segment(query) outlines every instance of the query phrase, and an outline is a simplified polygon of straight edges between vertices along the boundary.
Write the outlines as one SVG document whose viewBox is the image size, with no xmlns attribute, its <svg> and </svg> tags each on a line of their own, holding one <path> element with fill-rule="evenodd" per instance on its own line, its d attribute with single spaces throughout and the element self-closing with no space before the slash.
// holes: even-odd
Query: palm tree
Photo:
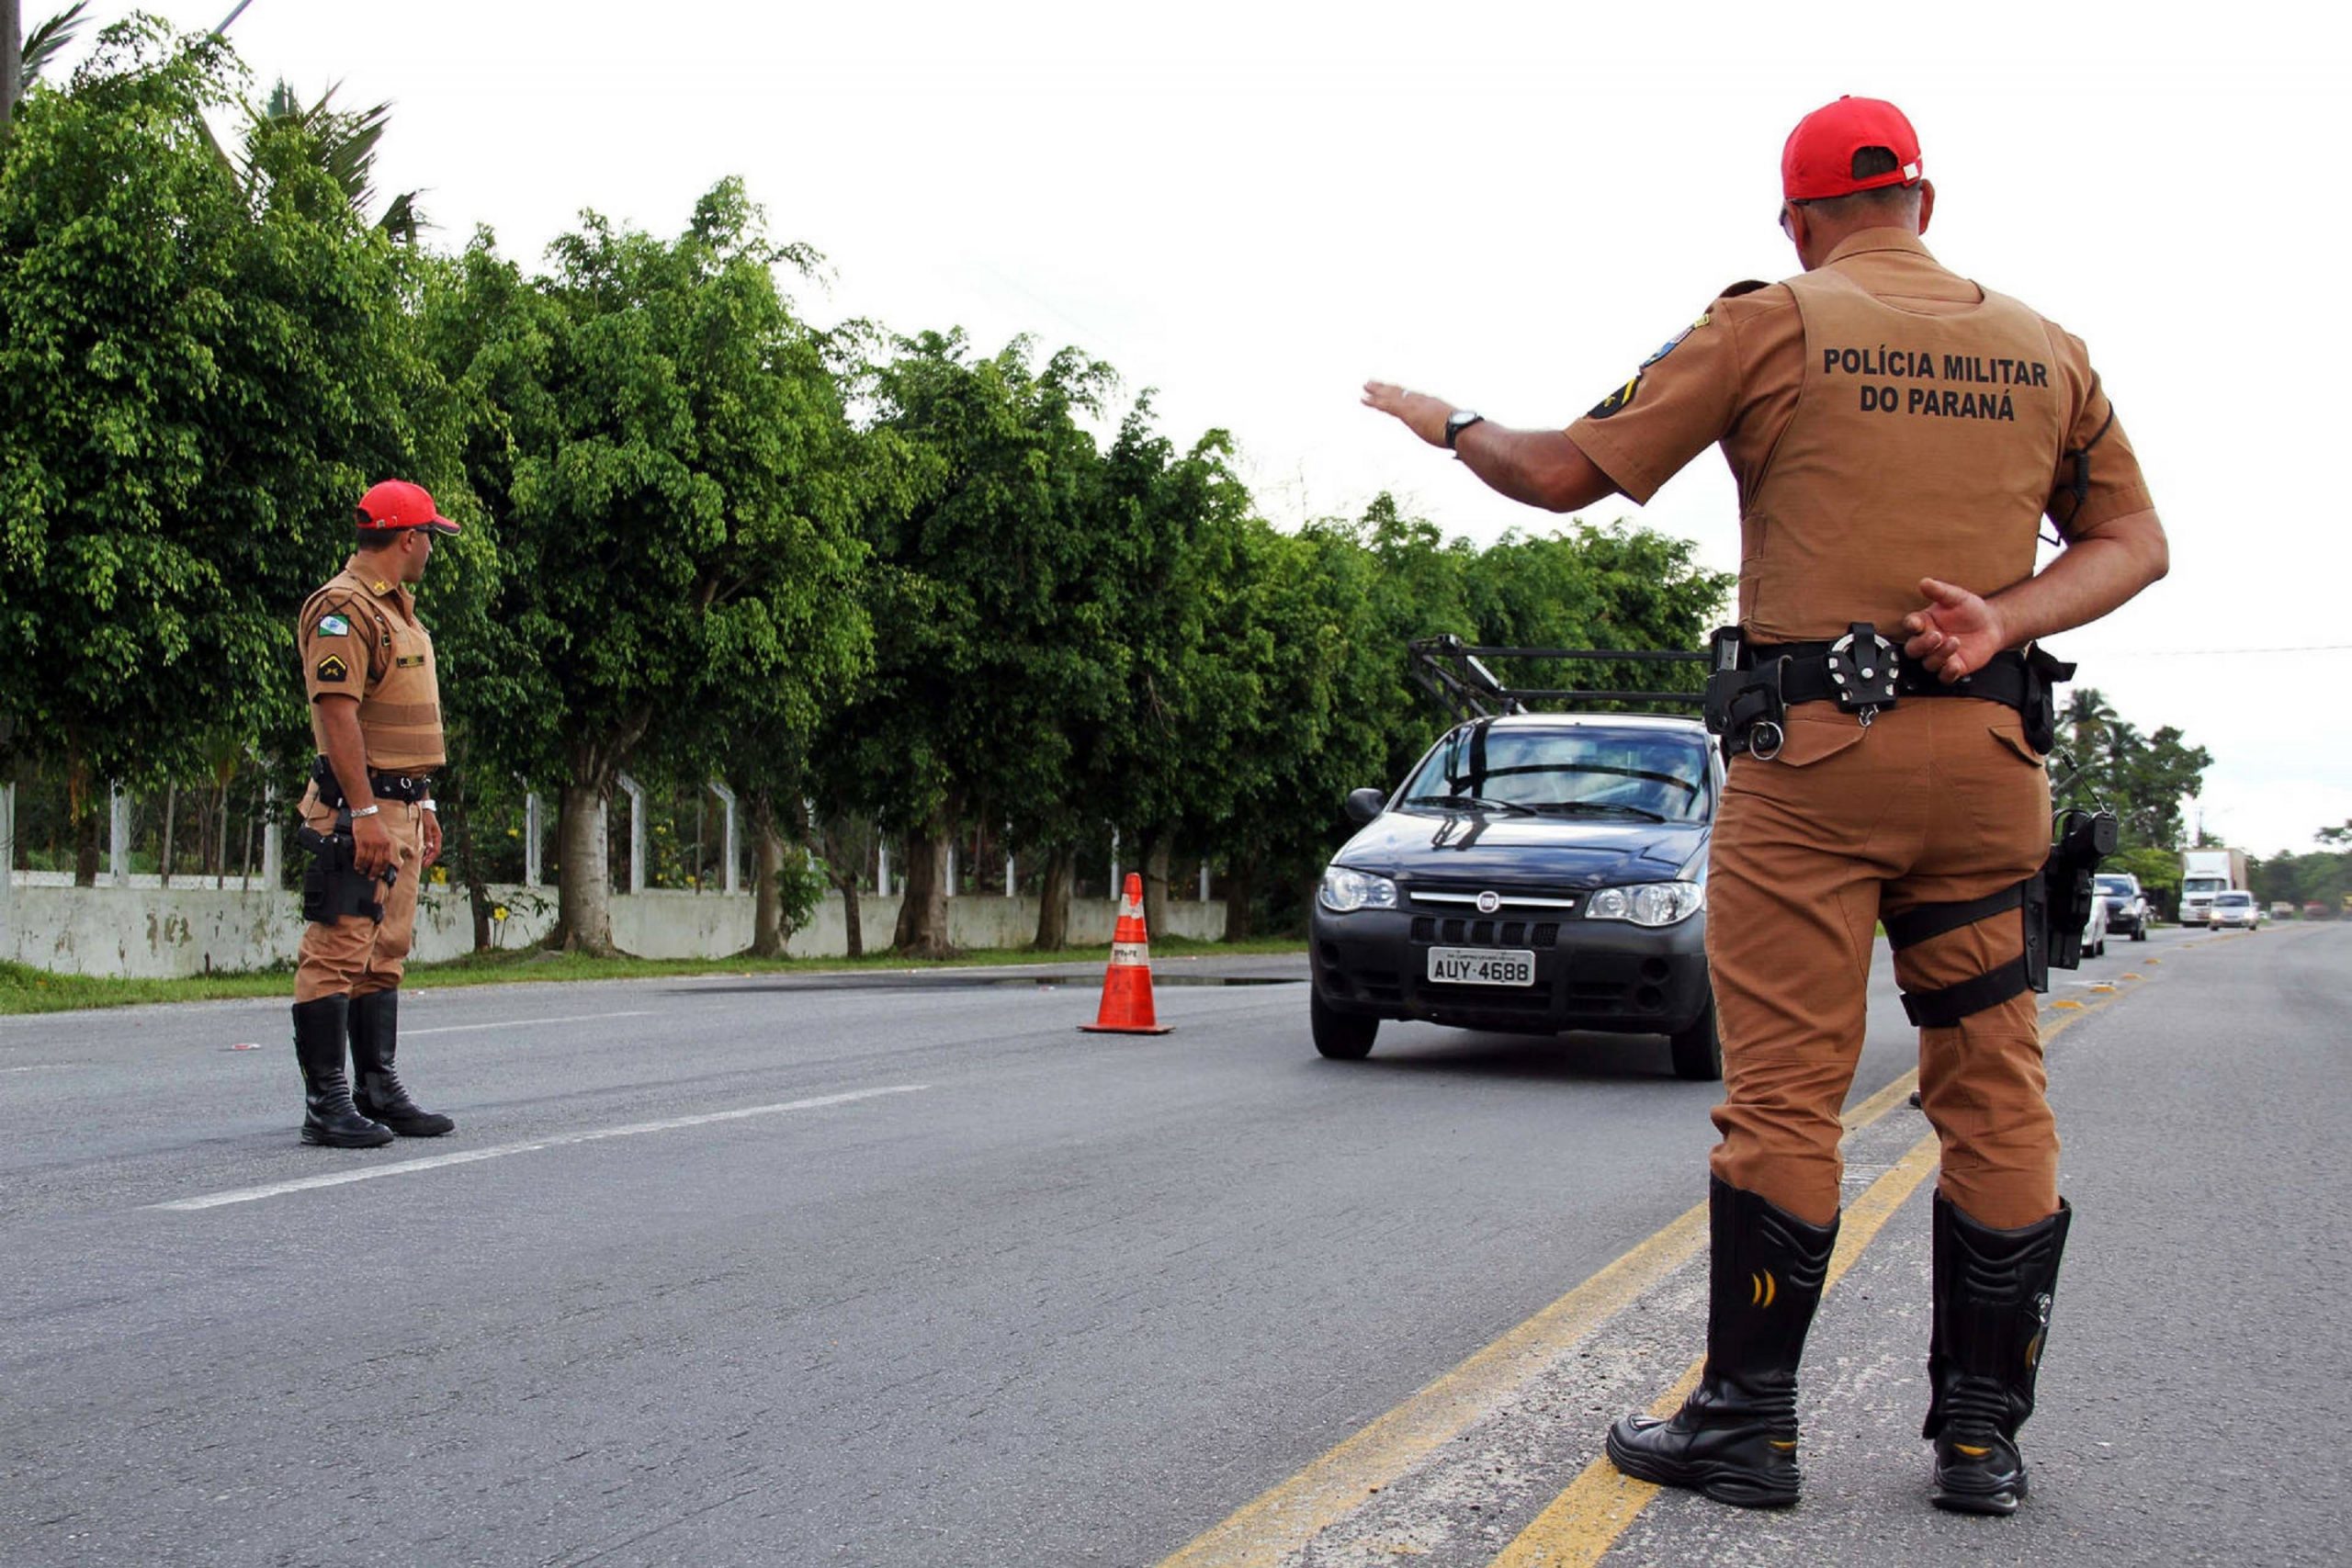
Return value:
<svg viewBox="0 0 2352 1568">
<path fill-rule="evenodd" d="M 309 137 L 317 164 L 342 187 L 354 210 L 364 216 L 374 201 L 373 160 L 389 122 L 390 105 L 384 102 L 365 110 L 350 111 L 334 107 L 333 99 L 339 84 L 328 87 L 314 103 L 305 107 L 289 85 L 280 79 L 260 108 L 247 104 L 246 156 L 238 172 L 250 190 L 257 178 L 253 150 L 257 138 L 272 130 L 291 128 Z M 414 243 L 426 222 L 416 202 L 420 192 L 409 191 L 392 197 L 373 224 L 400 243 Z"/>
<path fill-rule="evenodd" d="M 2066 719 L 2077 760 L 2086 765 L 2104 753 L 2109 734 L 2118 715 L 2097 688 L 2082 687 L 2074 691 L 2069 700 Z"/>
<path fill-rule="evenodd" d="M 14 37 L 0 38 L 0 49 L 14 49 L 17 55 L 13 73 L 0 72 L 7 77 L 6 96 L 0 96 L 0 127 L 12 118 L 16 98 L 38 81 L 45 66 L 71 42 L 83 20 L 87 0 L 78 0 L 69 9 L 43 20 L 19 45 Z M 8 8 L 12 34 L 15 18 L 15 6 Z"/>
</svg>

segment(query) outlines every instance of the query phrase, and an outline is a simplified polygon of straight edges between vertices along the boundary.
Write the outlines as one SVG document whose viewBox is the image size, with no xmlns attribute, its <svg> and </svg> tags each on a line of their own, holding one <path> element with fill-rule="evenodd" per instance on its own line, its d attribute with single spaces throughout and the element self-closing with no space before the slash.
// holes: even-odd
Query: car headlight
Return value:
<svg viewBox="0 0 2352 1568">
<path fill-rule="evenodd" d="M 1594 893 L 1586 904 L 1585 916 L 1590 919 L 1623 920 L 1646 927 L 1661 927 L 1677 923 L 1697 913 L 1704 905 L 1704 887 L 1698 883 L 1678 881 L 1604 888 Z"/>
<path fill-rule="evenodd" d="M 1320 899 L 1326 908 L 1339 913 L 1365 908 L 1396 908 L 1399 903 L 1397 885 L 1389 878 L 1335 865 L 1328 867 L 1321 883 Z"/>
</svg>

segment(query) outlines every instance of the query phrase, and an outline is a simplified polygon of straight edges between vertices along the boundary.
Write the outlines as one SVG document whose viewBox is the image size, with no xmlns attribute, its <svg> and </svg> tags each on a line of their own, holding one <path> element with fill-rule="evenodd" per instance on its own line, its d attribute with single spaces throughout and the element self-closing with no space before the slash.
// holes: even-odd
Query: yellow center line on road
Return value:
<svg viewBox="0 0 2352 1568">
<path fill-rule="evenodd" d="M 1272 1568 L 1493 1411 L 1532 1377 L 1700 1252 L 1708 1235 L 1708 1207 L 1702 1201 L 1541 1311 L 1168 1558 L 1159 1568 Z M 1918 1079 L 1916 1069 L 1906 1071 L 1840 1118 L 1850 1134 L 1906 1102 Z"/>
<path fill-rule="evenodd" d="M 1604 1453 L 1595 1459 L 1492 1562 L 1491 1568 L 1588 1568 L 1606 1555 L 1662 1487 L 1621 1474 Z M 1939 1138 L 1932 1129 L 1843 1212 L 1837 1246 L 1825 1280 L 1824 1292 L 1835 1286 L 1905 1201 L 1939 1168 Z M 1699 1382 L 1704 1358 L 1691 1363 L 1679 1379 L 1648 1410 L 1654 1416 L 1669 1417 Z M 2120 993 L 2046 1023 L 2041 1032 L 2043 1047 L 2082 1017 L 2109 1006 L 2124 993 Z"/>
<path fill-rule="evenodd" d="M 1701 1252 L 1708 1236 L 1708 1207 L 1702 1201 L 1682 1214 L 1579 1285 L 1161 1562 L 1157 1568 L 1275 1568 L 1483 1418 L 1501 1408 L 1527 1382 Z M 1521 1543 L 1507 1548 L 1502 1562 L 1591 1562 L 1607 1551 L 1657 1489 L 1617 1476 L 1604 1457 L 1595 1461 L 1535 1522 L 1595 1509 L 1582 1557 L 1513 1557 Z M 1836 1280 L 1935 1164 L 1932 1132 L 1849 1208 L 1829 1278 Z M 1849 1137 L 1907 1102 L 1918 1081 L 1914 1068 L 1905 1072 L 1840 1117 Z M 2130 993 L 2119 993 L 2082 1010 L 2042 1021 L 2044 1045 L 2077 1020 Z M 1654 1408 L 1669 1414 L 1696 1382 L 1701 1364 L 1695 1363 Z"/>
</svg>

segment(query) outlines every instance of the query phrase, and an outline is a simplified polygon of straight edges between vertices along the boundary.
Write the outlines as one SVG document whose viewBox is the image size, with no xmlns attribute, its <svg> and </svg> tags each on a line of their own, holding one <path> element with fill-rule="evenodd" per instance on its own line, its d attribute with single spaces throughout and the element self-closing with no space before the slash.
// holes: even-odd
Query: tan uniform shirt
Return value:
<svg viewBox="0 0 2352 1568">
<path fill-rule="evenodd" d="M 355 553 L 342 571 L 310 597 L 298 618 L 298 635 L 317 750 L 325 752 L 323 726 L 316 705 L 323 695 L 356 697 L 367 766 L 377 772 L 422 775 L 441 766 L 446 760 L 432 639 L 415 615 L 414 601 L 405 586 L 376 576 L 364 555 Z"/>
<path fill-rule="evenodd" d="M 1737 484 L 1743 522 L 1740 621 L 1752 637 L 1770 641 L 1828 637 L 1864 619 L 1888 631 L 1918 602 L 1917 580 L 1930 575 L 1989 594 L 2030 573 L 2038 519 L 2045 513 L 2072 534 L 2153 506 L 2135 456 L 2079 340 L 2022 306 L 1943 269 L 1913 232 L 1887 227 L 1849 236 L 1815 273 L 1777 285 L 1737 285 L 1566 433 L 1626 496 L 1642 503 L 1703 448 L 1720 444 Z M 2074 452 L 2089 450 L 2078 501 Z"/>
</svg>

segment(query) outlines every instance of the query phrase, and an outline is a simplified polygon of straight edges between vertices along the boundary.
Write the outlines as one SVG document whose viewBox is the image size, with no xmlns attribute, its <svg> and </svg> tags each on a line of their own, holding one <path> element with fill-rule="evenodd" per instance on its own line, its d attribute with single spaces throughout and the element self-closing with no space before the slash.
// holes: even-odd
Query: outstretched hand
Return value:
<svg viewBox="0 0 2352 1568">
<path fill-rule="evenodd" d="M 1920 592 L 1930 603 L 1903 618 L 1903 630 L 1909 635 L 1903 650 L 1905 657 L 1923 665 L 1947 685 L 1983 670 L 2008 641 L 1998 610 L 1990 602 L 1964 589 L 1931 578 L 1920 580 Z"/>
<path fill-rule="evenodd" d="M 1441 399 L 1392 384 L 1374 380 L 1364 383 L 1363 404 L 1396 417 L 1429 445 L 1445 446 L 1445 426 L 1455 406 Z"/>
</svg>

